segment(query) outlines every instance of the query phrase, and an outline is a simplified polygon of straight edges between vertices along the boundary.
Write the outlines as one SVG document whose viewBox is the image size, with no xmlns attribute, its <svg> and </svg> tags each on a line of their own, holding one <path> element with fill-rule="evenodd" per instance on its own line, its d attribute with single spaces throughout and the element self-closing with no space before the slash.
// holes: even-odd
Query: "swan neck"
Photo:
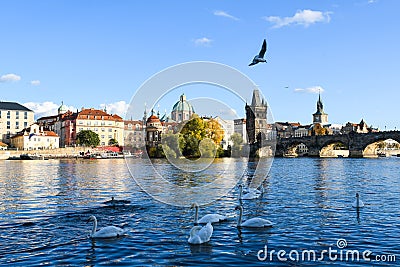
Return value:
<svg viewBox="0 0 400 267">
<path fill-rule="evenodd" d="M 239 215 L 237 223 L 237 226 L 241 226 L 242 222 L 242 219 L 243 209 L 240 205 L 239 211 Z"/>
<path fill-rule="evenodd" d="M 199 223 L 198 222 L 198 210 L 199 208 L 197 204 L 195 207 L 195 224 Z"/>
<path fill-rule="evenodd" d="M 239 186 L 239 200 L 243 199 L 242 198 L 243 191 L 243 187 L 241 186 Z"/>
<path fill-rule="evenodd" d="M 97 229 L 97 220 L 95 216 L 93 219 L 93 226 L 91 234 L 92 237 L 94 235 Z"/>
<path fill-rule="evenodd" d="M 360 205 L 359 199 L 359 195 L 357 195 L 356 198 L 356 207 L 359 207 Z"/>
</svg>

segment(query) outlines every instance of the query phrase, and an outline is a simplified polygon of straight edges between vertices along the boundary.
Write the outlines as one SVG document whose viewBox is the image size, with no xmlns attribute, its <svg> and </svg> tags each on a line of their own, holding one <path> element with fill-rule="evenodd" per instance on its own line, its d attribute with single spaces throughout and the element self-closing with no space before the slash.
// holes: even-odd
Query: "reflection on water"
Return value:
<svg viewBox="0 0 400 267">
<path fill-rule="evenodd" d="M 171 200 L 180 193 L 158 186 L 150 165 L 141 159 L 79 160 L 18 161 L 1 161 L 0 169 L 0 265 L 16 264 L 26 266 L 50 263 L 54 265 L 92 266 L 121 264 L 146 266 L 151 265 L 177 265 L 196 266 L 201 265 L 264 266 L 268 263 L 258 261 L 256 253 L 267 245 L 269 250 L 298 250 L 313 249 L 320 251 L 329 247 L 336 248 L 336 241 L 340 238 L 347 239 L 348 249 L 371 250 L 375 254 L 398 254 L 400 218 L 399 198 L 400 194 L 400 180 L 398 174 L 400 159 L 395 158 L 375 159 L 320 159 L 304 158 L 274 159 L 271 171 L 263 184 L 265 191 L 261 199 L 243 200 L 244 209 L 243 220 L 258 216 L 274 222 L 274 227 L 263 229 L 240 229 L 236 227 L 237 213 L 234 209 L 238 202 L 238 191 L 235 185 L 216 201 L 201 207 L 201 215 L 216 213 L 227 215 L 228 221 L 214 224 L 214 232 L 210 242 L 199 246 L 194 246 L 187 243 L 189 232 L 193 224 L 193 211 L 187 207 L 171 206 L 154 200 L 138 187 L 128 171 L 128 166 L 133 174 L 141 174 L 147 183 L 153 182 L 160 196 L 170 195 Z M 213 182 L 229 184 L 238 176 L 246 185 L 250 185 L 255 176 L 256 163 L 230 159 L 222 159 L 215 162 L 206 170 L 201 173 L 183 173 L 163 160 L 154 160 L 154 168 L 176 184 L 189 189 Z M 127 230 L 128 236 L 110 240 L 91 240 L 87 237 L 93 225 L 85 223 L 91 214 L 98 218 L 99 228 L 109 225 L 120 226 Z M 360 193 L 366 206 L 358 210 L 351 207 L 356 192 Z M 132 201 L 124 205 L 108 206 L 102 203 L 113 197 Z M 287 266 L 288 262 L 277 262 L 276 256 L 273 265 Z M 216 190 L 200 196 L 209 199 Z M 186 195 L 188 204 L 196 197 Z M 346 265 L 357 266 L 361 263 L 347 262 Z M 341 262 L 327 262 L 341 267 Z M 301 263 L 289 263 L 295 266 Z"/>
</svg>

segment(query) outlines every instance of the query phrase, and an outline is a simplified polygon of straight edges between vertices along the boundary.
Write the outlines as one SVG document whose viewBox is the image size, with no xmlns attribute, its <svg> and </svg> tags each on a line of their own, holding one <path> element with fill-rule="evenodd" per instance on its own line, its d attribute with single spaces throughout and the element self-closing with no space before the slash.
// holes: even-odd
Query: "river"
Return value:
<svg viewBox="0 0 400 267">
<path fill-rule="evenodd" d="M 395 255 L 398 264 L 400 260 L 400 174 L 400 157 L 371 159 L 327 158 L 275 158 L 264 185 L 264 193 L 259 199 L 243 200 L 244 218 L 261 217 L 273 222 L 273 228 L 254 229 L 236 228 L 238 196 L 237 186 L 221 198 L 199 208 L 200 216 L 210 212 L 227 215 L 228 221 L 214 224 L 214 232 L 209 243 L 201 245 L 189 245 L 187 241 L 194 217 L 194 210 L 187 207 L 168 205 L 155 200 L 137 185 L 131 174 L 138 172 L 151 178 L 153 174 L 152 168 L 144 159 L 107 159 L 103 160 L 63 159 L 56 160 L 0 161 L 0 266 L 37 266 L 41 265 L 74 266 L 106 266 L 110 265 L 131 266 L 274 266 L 279 265 L 288 266 L 354 266 L 375 264 L 383 266 L 392 266 Z M 181 174 L 165 160 L 153 160 L 152 165 L 161 170 L 164 176 L 181 186 L 188 188 L 217 179 L 224 179 L 226 173 L 219 171 L 229 165 L 229 173 L 243 172 L 245 177 L 251 175 L 252 164 L 240 159 L 217 159 L 204 174 L 192 173 Z M 124 237 L 107 240 L 91 240 L 88 236 L 93 223 L 86 223 L 90 215 L 96 215 L 100 228 L 109 225 L 124 227 L 127 233 Z M 126 205 L 111 206 L 103 204 L 112 197 L 131 201 Z M 351 207 L 357 191 L 366 207 L 358 209 Z M 360 260 L 351 259 L 345 262 L 346 252 L 356 250 L 360 253 Z M 366 259 L 362 259 L 362 253 L 366 253 Z M 324 251 L 335 250 L 330 254 Z M 311 251 L 317 255 L 314 259 Z M 309 254 L 310 258 L 301 258 Z"/>
</svg>

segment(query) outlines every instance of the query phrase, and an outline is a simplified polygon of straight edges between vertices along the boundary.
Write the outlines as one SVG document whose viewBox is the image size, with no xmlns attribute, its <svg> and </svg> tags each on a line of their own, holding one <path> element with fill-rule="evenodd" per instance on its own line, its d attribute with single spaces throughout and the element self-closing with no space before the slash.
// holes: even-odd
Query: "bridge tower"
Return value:
<svg viewBox="0 0 400 267">
<path fill-rule="evenodd" d="M 262 98 L 259 89 L 254 89 L 253 93 L 251 105 L 246 104 L 245 108 L 246 112 L 246 128 L 248 139 L 249 144 L 253 144 L 257 142 L 257 138 L 261 138 L 266 135 L 267 131 L 267 105 L 266 101 Z"/>
</svg>

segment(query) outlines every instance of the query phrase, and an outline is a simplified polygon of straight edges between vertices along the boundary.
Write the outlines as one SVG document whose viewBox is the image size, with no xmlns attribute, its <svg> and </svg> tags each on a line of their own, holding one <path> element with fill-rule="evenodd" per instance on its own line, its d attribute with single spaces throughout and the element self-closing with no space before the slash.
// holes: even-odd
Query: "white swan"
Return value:
<svg viewBox="0 0 400 267">
<path fill-rule="evenodd" d="M 189 244 L 200 244 L 205 243 L 209 241 L 211 237 L 213 232 L 213 228 L 210 222 L 209 222 L 204 226 L 196 226 L 192 227 L 188 241 Z"/>
<path fill-rule="evenodd" d="M 87 222 L 91 221 L 92 219 L 94 222 L 93 227 L 91 232 L 90 235 L 91 238 L 109 238 L 118 237 L 122 236 L 125 232 L 124 230 L 118 227 L 112 226 L 108 226 L 97 231 L 97 220 L 95 216 L 91 215 L 88 220 Z"/>
<path fill-rule="evenodd" d="M 199 220 L 198 217 L 198 211 L 199 207 L 197 203 L 193 203 L 195 204 L 192 204 L 191 208 L 195 208 L 195 218 L 194 223 L 197 224 L 205 224 L 209 222 L 211 223 L 215 223 L 226 220 L 227 219 L 225 216 L 218 214 L 208 214 L 204 216 Z"/>
<path fill-rule="evenodd" d="M 243 195 L 243 185 L 239 185 L 239 200 L 249 200 L 258 198 L 262 195 L 261 192 L 259 190 L 255 189 L 249 190 L 249 192 Z M 260 193 L 257 193 L 257 191 L 260 192 Z"/>
<path fill-rule="evenodd" d="M 356 208 L 360 208 L 364 207 L 364 204 L 362 200 L 360 200 L 359 195 L 359 193 L 356 193 L 356 200 L 354 201 L 352 206 Z"/>
<path fill-rule="evenodd" d="M 240 211 L 237 223 L 237 227 L 272 227 L 273 225 L 271 221 L 265 219 L 259 218 L 253 218 L 249 219 L 242 223 L 243 208 L 240 204 L 239 206 L 236 206 L 235 210 L 239 210 Z"/>
</svg>

